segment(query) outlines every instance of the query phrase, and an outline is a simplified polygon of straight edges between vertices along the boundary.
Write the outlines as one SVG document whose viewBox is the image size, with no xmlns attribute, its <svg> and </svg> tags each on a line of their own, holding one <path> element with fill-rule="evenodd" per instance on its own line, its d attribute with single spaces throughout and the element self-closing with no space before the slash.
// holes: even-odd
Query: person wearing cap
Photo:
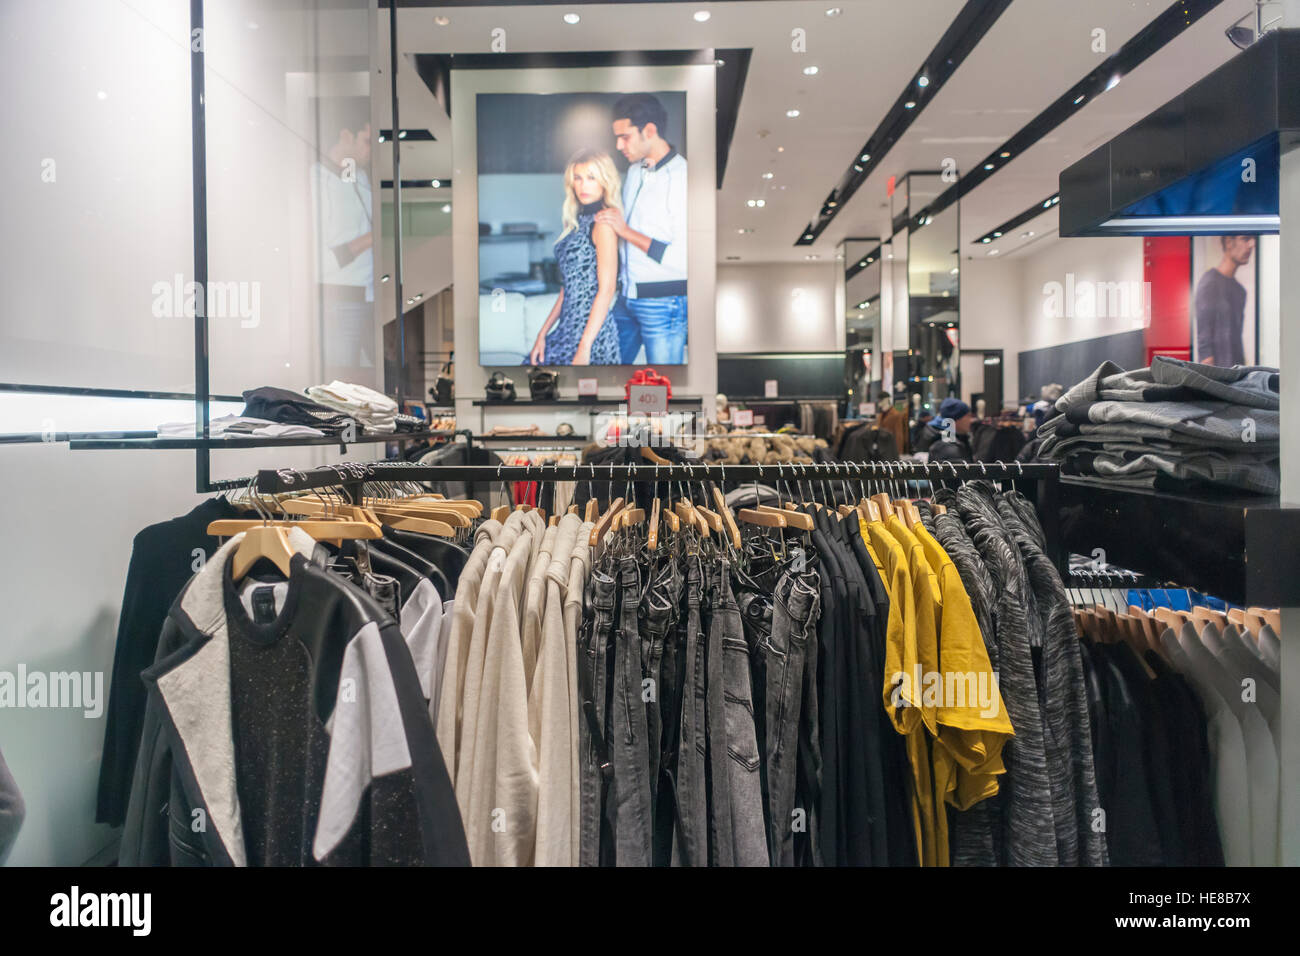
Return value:
<svg viewBox="0 0 1300 956">
<path fill-rule="evenodd" d="M 928 452 L 929 461 L 974 461 L 970 441 L 970 432 L 974 417 L 969 406 L 958 398 L 950 397 L 944 399 L 939 407 L 938 416 L 923 427 L 916 450 Z"/>
</svg>

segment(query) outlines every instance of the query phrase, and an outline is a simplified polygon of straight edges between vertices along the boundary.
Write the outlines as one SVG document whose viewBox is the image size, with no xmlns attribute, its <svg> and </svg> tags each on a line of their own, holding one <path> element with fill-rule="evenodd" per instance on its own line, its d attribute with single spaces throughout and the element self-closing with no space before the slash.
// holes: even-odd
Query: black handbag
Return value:
<svg viewBox="0 0 1300 956">
<path fill-rule="evenodd" d="M 502 372 L 494 372 L 486 384 L 486 399 L 490 402 L 510 402 L 516 400 L 516 391 L 513 381 Z"/>
<path fill-rule="evenodd" d="M 452 361 L 447 361 L 435 379 L 435 384 L 430 390 L 430 394 L 437 406 L 450 407 L 454 401 L 454 365 Z"/>
<path fill-rule="evenodd" d="M 558 398 L 558 373 L 539 369 L 534 369 L 529 374 L 529 387 L 532 400 L 537 401 L 550 401 Z"/>
</svg>

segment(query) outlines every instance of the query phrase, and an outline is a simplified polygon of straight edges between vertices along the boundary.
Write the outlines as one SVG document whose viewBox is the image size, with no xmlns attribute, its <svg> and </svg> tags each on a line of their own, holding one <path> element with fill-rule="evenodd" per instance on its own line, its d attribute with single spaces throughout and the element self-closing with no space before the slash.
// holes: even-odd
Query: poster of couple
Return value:
<svg viewBox="0 0 1300 956">
<path fill-rule="evenodd" d="M 679 365 L 688 361 L 686 93 L 679 91 L 619 93 L 485 94 L 477 95 L 480 363 L 486 366 Z"/>
</svg>

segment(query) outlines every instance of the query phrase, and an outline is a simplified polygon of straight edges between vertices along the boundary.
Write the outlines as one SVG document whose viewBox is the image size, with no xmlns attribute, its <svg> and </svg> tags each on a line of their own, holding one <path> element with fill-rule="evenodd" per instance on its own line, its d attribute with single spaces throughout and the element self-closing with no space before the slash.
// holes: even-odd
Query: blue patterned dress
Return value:
<svg viewBox="0 0 1300 956">
<path fill-rule="evenodd" d="M 591 235 L 595 213 L 604 207 L 601 202 L 581 207 L 577 228 L 562 237 L 555 245 L 555 253 L 563 284 L 564 296 L 560 314 L 545 339 L 544 365 L 571 365 L 587 323 L 598 288 L 596 251 Z M 611 314 L 607 315 L 593 343 L 590 360 L 591 365 L 619 364 L 620 358 L 616 324 Z"/>
</svg>

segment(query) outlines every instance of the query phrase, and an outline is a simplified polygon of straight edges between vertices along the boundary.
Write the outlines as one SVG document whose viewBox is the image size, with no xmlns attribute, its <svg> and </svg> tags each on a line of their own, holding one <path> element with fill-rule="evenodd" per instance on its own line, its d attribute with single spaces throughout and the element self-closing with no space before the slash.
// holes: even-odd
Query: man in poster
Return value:
<svg viewBox="0 0 1300 956">
<path fill-rule="evenodd" d="M 617 147 L 630 163 L 623 185 L 623 213 L 611 208 L 597 213 L 595 221 L 608 223 L 618 235 L 621 254 L 620 291 L 613 310 L 618 329 L 621 363 L 634 364 L 643 344 L 648 364 L 683 364 L 687 333 L 687 161 L 659 133 L 667 124 L 667 112 L 658 98 L 645 92 L 622 96 L 613 108 L 613 128 Z"/>
<path fill-rule="evenodd" d="M 1249 263 L 1257 240 L 1252 236 L 1222 236 L 1221 241 L 1223 254 L 1220 262 L 1204 274 L 1197 285 L 1195 296 L 1197 355 L 1199 363 L 1225 367 L 1245 364 L 1243 336 L 1247 290 L 1235 277 L 1237 269 Z"/>
</svg>

